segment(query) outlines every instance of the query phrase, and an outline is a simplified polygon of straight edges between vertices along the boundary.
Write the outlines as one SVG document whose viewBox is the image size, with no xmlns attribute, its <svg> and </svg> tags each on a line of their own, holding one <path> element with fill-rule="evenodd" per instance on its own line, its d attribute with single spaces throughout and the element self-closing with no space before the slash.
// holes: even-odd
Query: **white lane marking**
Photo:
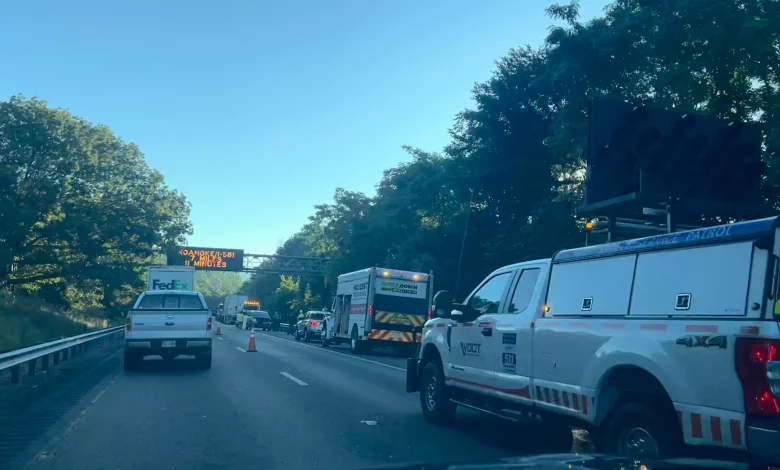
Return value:
<svg viewBox="0 0 780 470">
<path fill-rule="evenodd" d="M 224 340 L 224 338 L 220 336 L 216 337 L 220 340 Z"/>
<path fill-rule="evenodd" d="M 361 361 L 386 367 L 401 372 L 406 373 L 406 369 L 394 366 L 380 362 L 367 359 L 360 357 L 331 350 L 313 346 L 291 340 L 280 338 L 270 334 L 265 334 L 263 336 L 272 338 L 294 344 L 305 347 L 308 347 L 319 351 L 326 352 Z"/>
<path fill-rule="evenodd" d="M 286 372 L 280 372 L 280 374 L 291 380 L 296 383 L 303 386 L 309 385 L 305 382 L 297 378 Z"/>
<path fill-rule="evenodd" d="M 244 349 L 239 347 L 236 347 L 236 349 L 242 352 L 248 352 Z"/>
</svg>

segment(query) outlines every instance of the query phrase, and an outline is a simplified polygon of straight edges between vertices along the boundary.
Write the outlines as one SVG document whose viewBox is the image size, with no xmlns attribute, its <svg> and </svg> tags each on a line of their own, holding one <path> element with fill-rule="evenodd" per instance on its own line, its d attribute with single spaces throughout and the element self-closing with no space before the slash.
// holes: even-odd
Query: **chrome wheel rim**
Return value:
<svg viewBox="0 0 780 470">
<path fill-rule="evenodd" d="M 426 385 L 425 397 L 426 405 L 430 411 L 434 410 L 436 406 L 436 378 L 431 378 L 430 382 Z"/>
<path fill-rule="evenodd" d="M 644 428 L 640 427 L 634 427 L 625 432 L 620 442 L 620 446 L 619 453 L 624 456 L 631 457 L 659 457 L 658 443 L 651 433 Z"/>
</svg>

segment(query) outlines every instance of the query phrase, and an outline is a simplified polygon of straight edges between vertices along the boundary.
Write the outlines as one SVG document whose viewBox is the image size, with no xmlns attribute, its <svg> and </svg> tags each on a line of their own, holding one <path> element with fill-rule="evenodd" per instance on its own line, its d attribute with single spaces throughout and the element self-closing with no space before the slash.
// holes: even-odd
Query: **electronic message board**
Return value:
<svg viewBox="0 0 780 470">
<path fill-rule="evenodd" d="M 244 251 L 237 249 L 230 249 L 210 248 L 186 246 L 178 246 L 175 251 L 167 253 L 167 265 L 172 266 L 179 266 L 192 267 L 202 270 L 229 271 L 242 271 Z"/>
</svg>

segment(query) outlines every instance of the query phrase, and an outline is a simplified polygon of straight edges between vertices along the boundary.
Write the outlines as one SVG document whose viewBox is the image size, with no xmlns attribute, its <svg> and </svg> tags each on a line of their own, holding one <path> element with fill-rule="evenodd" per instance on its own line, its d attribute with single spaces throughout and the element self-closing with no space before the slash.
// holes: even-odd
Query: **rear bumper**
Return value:
<svg viewBox="0 0 780 470">
<path fill-rule="evenodd" d="M 125 349 L 129 351 L 133 351 L 138 354 L 149 355 L 174 354 L 182 355 L 208 353 L 212 350 L 212 338 L 186 338 L 184 339 L 172 339 L 168 340 L 158 339 L 134 339 L 125 341 Z M 162 347 L 162 341 L 175 341 L 175 346 L 171 347 Z"/>
<path fill-rule="evenodd" d="M 780 425 L 774 424 L 767 426 L 762 423 L 750 423 L 746 428 L 748 447 L 748 451 L 751 456 L 762 462 L 773 463 L 780 462 Z"/>
<path fill-rule="evenodd" d="M 419 376 L 419 359 L 414 358 L 407 359 L 406 376 L 406 389 L 407 393 L 411 393 L 420 391 Z"/>
</svg>

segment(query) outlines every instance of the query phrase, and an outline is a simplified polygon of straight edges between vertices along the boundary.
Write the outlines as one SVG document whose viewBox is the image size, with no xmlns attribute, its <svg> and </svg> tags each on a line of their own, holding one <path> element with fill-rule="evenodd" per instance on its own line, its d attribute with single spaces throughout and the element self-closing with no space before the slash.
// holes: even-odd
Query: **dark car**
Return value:
<svg viewBox="0 0 780 470">
<path fill-rule="evenodd" d="M 265 331 L 271 331 L 273 321 L 270 316 L 268 312 L 262 311 L 257 311 L 251 313 L 253 324 L 254 329 Z"/>
</svg>

